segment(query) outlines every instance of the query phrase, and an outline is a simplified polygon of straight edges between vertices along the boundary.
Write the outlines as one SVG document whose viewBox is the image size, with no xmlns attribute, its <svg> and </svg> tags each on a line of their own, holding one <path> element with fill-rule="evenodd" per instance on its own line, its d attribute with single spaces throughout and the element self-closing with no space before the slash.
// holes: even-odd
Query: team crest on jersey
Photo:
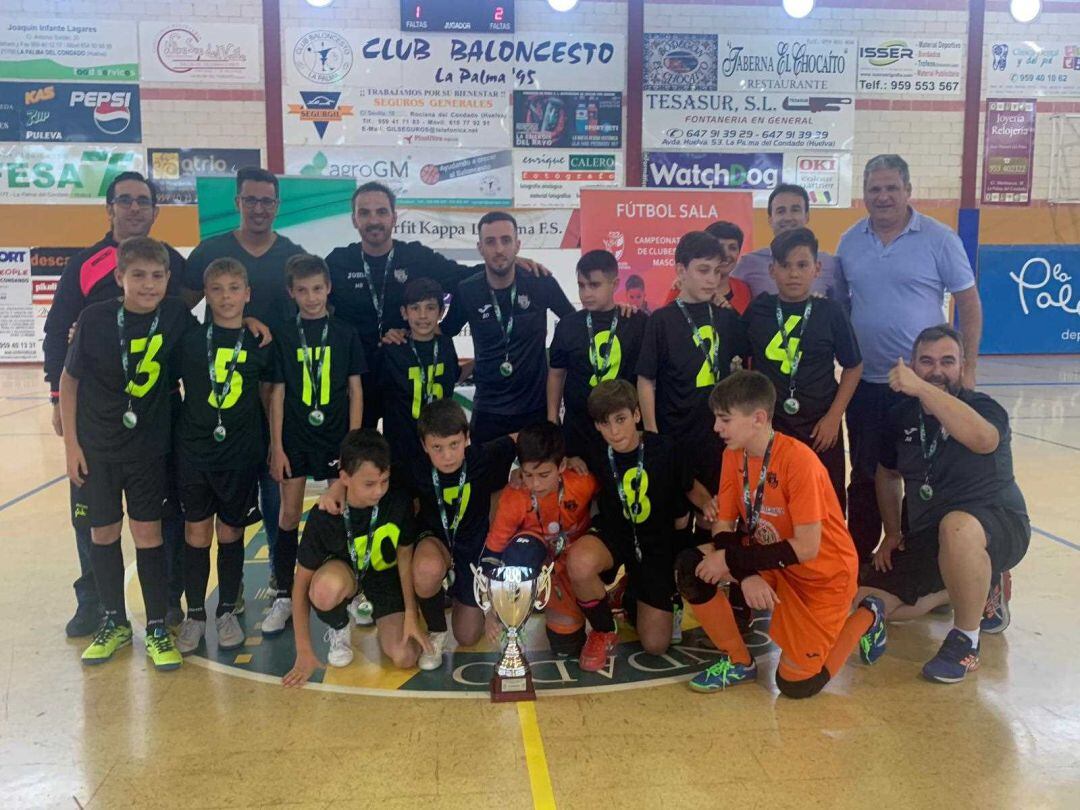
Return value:
<svg viewBox="0 0 1080 810">
<path fill-rule="evenodd" d="M 407 268 L 396 268 L 394 271 L 394 279 L 400 284 L 405 284 L 408 279 L 408 272 Z"/>
<path fill-rule="evenodd" d="M 478 312 L 482 320 L 483 319 L 487 319 L 491 316 L 492 312 L 492 308 L 491 304 L 484 304 L 478 308 Z"/>
<path fill-rule="evenodd" d="M 520 309 L 527 309 L 530 307 L 531 303 L 530 297 L 526 294 L 519 294 L 517 298 L 517 303 Z"/>
<path fill-rule="evenodd" d="M 767 473 L 766 479 L 767 483 L 770 487 L 774 489 L 778 487 L 778 478 L 775 472 L 771 471 Z"/>
</svg>

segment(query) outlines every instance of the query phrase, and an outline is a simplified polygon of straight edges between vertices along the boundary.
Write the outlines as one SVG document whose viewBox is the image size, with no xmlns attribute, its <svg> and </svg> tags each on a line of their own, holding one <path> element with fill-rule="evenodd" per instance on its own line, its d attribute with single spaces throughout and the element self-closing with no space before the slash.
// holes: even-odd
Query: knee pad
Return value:
<svg viewBox="0 0 1080 810">
<path fill-rule="evenodd" d="M 581 627 L 570 633 L 559 633 L 554 631 L 549 627 L 545 627 L 551 651 L 558 655 L 577 656 L 584 645 L 586 637 L 585 627 Z"/>
<path fill-rule="evenodd" d="M 780 673 L 778 668 L 775 679 L 777 687 L 783 695 L 793 699 L 799 699 L 811 697 L 819 693 L 830 680 L 830 676 L 827 670 L 823 668 L 817 674 L 809 678 L 800 680 L 787 680 Z"/>
<path fill-rule="evenodd" d="M 701 604 L 707 602 L 715 596 L 717 590 L 715 585 L 710 585 L 699 578 L 695 572 L 697 566 L 703 560 L 704 556 L 698 548 L 691 548 L 682 552 L 677 556 L 675 566 L 675 577 L 679 592 L 690 604 Z"/>
</svg>

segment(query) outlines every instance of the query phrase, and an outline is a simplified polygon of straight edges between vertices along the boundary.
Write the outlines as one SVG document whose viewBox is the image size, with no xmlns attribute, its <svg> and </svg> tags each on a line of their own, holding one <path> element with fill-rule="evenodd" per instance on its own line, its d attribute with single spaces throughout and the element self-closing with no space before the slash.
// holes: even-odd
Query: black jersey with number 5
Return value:
<svg viewBox="0 0 1080 810">
<path fill-rule="evenodd" d="M 371 527 L 372 509 L 350 508 L 351 539 L 359 567 L 367 557 L 368 570 L 376 574 L 396 568 L 398 547 L 413 545 L 418 537 L 411 496 L 402 490 L 391 490 L 380 500 L 376 526 Z M 339 560 L 351 565 L 351 558 L 346 540 L 344 517 L 328 514 L 316 506 L 309 513 L 297 554 L 298 564 L 313 572 L 329 560 Z"/>
</svg>

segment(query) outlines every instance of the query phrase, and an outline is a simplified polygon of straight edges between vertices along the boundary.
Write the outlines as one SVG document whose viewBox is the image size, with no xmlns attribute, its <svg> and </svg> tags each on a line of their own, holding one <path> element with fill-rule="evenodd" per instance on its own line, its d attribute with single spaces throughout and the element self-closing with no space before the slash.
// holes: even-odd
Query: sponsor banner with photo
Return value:
<svg viewBox="0 0 1080 810">
<path fill-rule="evenodd" d="M 984 204 L 1025 205 L 1030 203 L 1033 173 L 1036 121 L 1036 99 L 987 99 L 984 136 L 982 200 Z"/>
<path fill-rule="evenodd" d="M 620 149 L 622 145 L 622 93 L 605 91 L 550 91 L 537 93 L 524 91 L 514 91 L 514 146 L 520 148 Z"/>
<path fill-rule="evenodd" d="M 747 244 L 752 244 L 752 201 L 750 192 L 735 192 L 724 194 L 700 190 L 636 189 L 586 189 L 581 192 L 581 250 L 606 249 L 615 255 L 619 263 L 620 286 L 619 301 L 628 301 L 649 311 L 661 307 L 675 278 L 674 250 L 679 240 L 687 231 L 701 230 L 717 220 L 729 220 L 742 228 Z"/>
<path fill-rule="evenodd" d="M 117 174 L 126 171 L 144 171 L 144 152 L 140 149 L 101 145 L 35 144 L 0 144 L 0 204 L 51 203 L 76 203 L 99 204 L 103 201 L 108 185 Z"/>
<path fill-rule="evenodd" d="M 139 28 L 142 80 L 146 82 L 177 83 L 260 83 L 262 78 L 260 62 L 261 28 L 257 25 L 212 22 L 140 21 Z"/>
<path fill-rule="evenodd" d="M 884 37 L 878 40 L 860 40 L 858 67 L 858 91 L 863 94 L 879 96 L 914 95 L 957 98 L 963 96 L 964 64 L 964 41 L 959 39 L 923 39 L 912 37 Z"/>
<path fill-rule="evenodd" d="M 1080 35 L 1069 42 L 1024 41 L 990 41 L 984 59 L 987 67 L 986 95 L 991 96 L 1048 97 L 1080 97 Z"/>
<path fill-rule="evenodd" d="M 45 141 L 138 143 L 142 140 L 139 86 L 131 84 L 99 83 L 68 83 L 4 82 L 0 85 L 0 141 Z"/>
<path fill-rule="evenodd" d="M 625 89 L 626 38 L 619 34 L 524 33 L 520 32 L 515 35 L 514 72 L 514 86 L 516 90 L 541 91 L 573 89 L 596 90 L 621 90 Z"/>
<path fill-rule="evenodd" d="M 35 332 L 35 323 L 32 290 L 30 251 L 27 247 L 0 247 L 0 362 L 31 362 L 39 359 L 39 341 Z"/>
<path fill-rule="evenodd" d="M 556 151 L 516 150 L 514 154 L 514 205 L 525 208 L 578 208 L 581 188 L 604 186 L 621 186 L 624 182 L 624 165 L 621 151 Z"/>
<path fill-rule="evenodd" d="M 1080 247 L 1048 245 L 981 246 L 978 257 L 978 287 L 984 310 L 984 328 L 980 348 L 981 354 L 1074 354 L 1080 351 L 1080 291 L 1074 281 L 1080 274 Z"/>
<path fill-rule="evenodd" d="M 290 175 L 354 180 L 357 184 L 373 180 L 384 183 L 396 193 L 399 206 L 412 205 L 462 207 L 510 206 L 513 202 L 512 151 L 454 150 L 414 147 L 289 147 L 285 151 L 285 172 Z"/>
<path fill-rule="evenodd" d="M 44 12 L 0 17 L 0 79 L 53 80 L 93 80 L 138 82 L 139 78 L 138 44 L 135 23 L 115 20 L 78 20 L 56 19 Z"/>
<path fill-rule="evenodd" d="M 214 148 L 192 149 L 168 148 L 152 148 L 147 150 L 148 177 L 154 182 L 158 203 L 162 205 L 193 205 L 197 203 L 196 177 L 227 177 L 233 179 L 240 168 L 247 166 L 261 166 L 260 149 L 232 149 Z"/>
</svg>

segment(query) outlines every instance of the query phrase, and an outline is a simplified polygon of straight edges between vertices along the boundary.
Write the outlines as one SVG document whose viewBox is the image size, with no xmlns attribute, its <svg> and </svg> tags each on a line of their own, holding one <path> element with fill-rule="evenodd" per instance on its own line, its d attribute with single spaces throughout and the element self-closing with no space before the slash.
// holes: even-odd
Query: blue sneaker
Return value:
<svg viewBox="0 0 1080 810">
<path fill-rule="evenodd" d="M 869 596 L 860 602 L 860 607 L 864 607 L 872 612 L 874 616 L 873 623 L 866 633 L 859 639 L 859 655 L 862 662 L 867 665 L 872 665 L 885 653 L 887 641 L 887 634 L 885 620 L 885 609 L 883 601 L 877 596 Z"/>
<path fill-rule="evenodd" d="M 1011 573 L 1006 571 L 995 575 L 992 579 L 989 593 L 980 625 L 981 632 L 991 634 L 997 634 L 1002 632 L 1010 625 L 1011 618 L 1009 607 L 1009 600 L 1011 596 Z"/>
<path fill-rule="evenodd" d="M 926 679 L 939 683 L 956 683 L 962 681 L 968 672 L 975 671 L 979 666 L 979 647 L 973 646 L 968 636 L 954 627 L 946 637 L 936 656 L 924 665 L 922 673 Z"/>
<path fill-rule="evenodd" d="M 756 680 L 757 674 L 756 663 L 753 659 L 749 665 L 733 663 L 725 653 L 711 666 L 699 674 L 690 681 L 690 688 L 696 691 L 706 693 L 725 689 L 742 683 Z"/>
</svg>

